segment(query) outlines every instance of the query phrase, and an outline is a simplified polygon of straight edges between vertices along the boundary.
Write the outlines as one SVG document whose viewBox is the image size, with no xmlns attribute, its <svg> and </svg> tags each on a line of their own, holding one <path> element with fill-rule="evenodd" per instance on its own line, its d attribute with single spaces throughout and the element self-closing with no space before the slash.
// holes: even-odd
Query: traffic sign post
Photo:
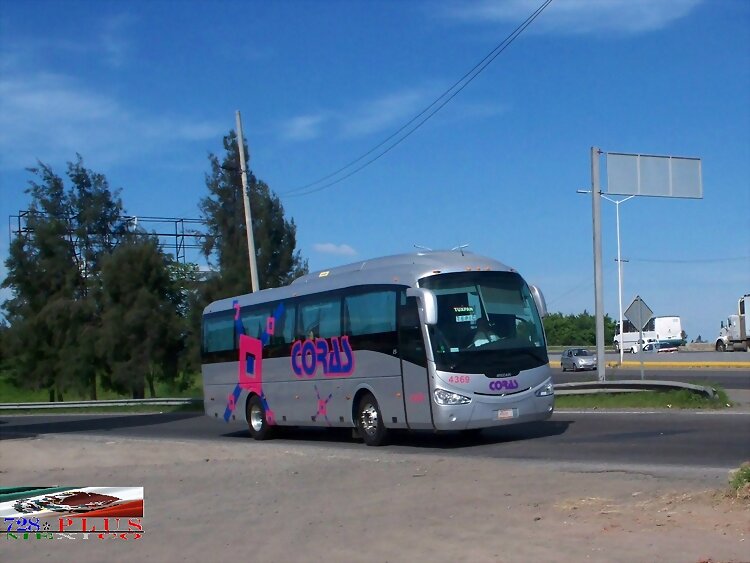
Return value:
<svg viewBox="0 0 750 563">
<path fill-rule="evenodd" d="M 640 358 L 640 365 L 641 379 L 644 380 L 644 362 L 642 354 L 643 348 L 643 329 L 655 314 L 638 295 L 635 298 L 624 314 L 632 324 L 638 327 L 639 331 L 638 351 Z M 621 335 L 620 345 L 622 349 L 624 343 Z M 621 325 L 619 333 L 623 334 Z"/>
</svg>

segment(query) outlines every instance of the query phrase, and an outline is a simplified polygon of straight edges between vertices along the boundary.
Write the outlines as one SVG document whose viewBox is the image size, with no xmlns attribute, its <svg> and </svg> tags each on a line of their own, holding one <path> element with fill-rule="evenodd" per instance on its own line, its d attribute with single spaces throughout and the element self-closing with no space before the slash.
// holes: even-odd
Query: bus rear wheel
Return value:
<svg viewBox="0 0 750 563">
<path fill-rule="evenodd" d="M 266 412 L 262 402 L 259 396 L 254 395 L 248 400 L 246 411 L 246 418 L 248 423 L 248 427 L 251 437 L 257 440 L 264 440 L 270 438 L 272 433 L 272 429 L 268 422 Z"/>
<path fill-rule="evenodd" d="M 383 423 L 381 413 L 377 402 L 372 394 L 366 393 L 360 400 L 357 411 L 356 426 L 359 435 L 368 446 L 380 446 L 386 443 L 388 432 Z"/>
</svg>

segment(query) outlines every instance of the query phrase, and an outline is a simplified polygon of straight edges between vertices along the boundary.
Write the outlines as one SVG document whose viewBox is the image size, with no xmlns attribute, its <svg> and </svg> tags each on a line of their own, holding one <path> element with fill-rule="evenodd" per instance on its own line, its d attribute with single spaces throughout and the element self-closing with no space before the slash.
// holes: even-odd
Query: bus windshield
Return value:
<svg viewBox="0 0 750 563">
<path fill-rule="evenodd" d="M 438 319 L 437 324 L 428 328 L 437 370 L 459 373 L 485 373 L 494 376 L 498 373 L 512 373 L 548 364 L 548 359 L 542 324 L 530 291 L 519 274 L 511 272 L 462 272 L 430 276 L 419 280 L 419 286 L 433 291 L 437 299 Z"/>
</svg>

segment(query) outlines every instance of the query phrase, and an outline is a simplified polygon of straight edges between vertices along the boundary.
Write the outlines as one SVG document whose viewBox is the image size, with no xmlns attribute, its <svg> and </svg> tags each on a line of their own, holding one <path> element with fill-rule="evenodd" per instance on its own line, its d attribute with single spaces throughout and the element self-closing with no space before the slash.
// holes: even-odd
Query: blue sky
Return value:
<svg viewBox="0 0 750 563">
<path fill-rule="evenodd" d="M 551 310 L 577 314 L 594 304 L 590 196 L 575 193 L 590 186 L 589 149 L 702 157 L 704 200 L 636 198 L 621 205 L 622 254 L 625 259 L 623 299 L 625 308 L 638 293 L 658 315 L 680 315 L 689 337 L 712 338 L 740 295 L 750 292 L 750 2 L 739 0 L 555 0 L 533 25 L 447 106 L 394 150 L 342 183 L 310 195 L 294 197 L 284 194 L 330 173 L 372 148 L 428 105 L 491 50 L 538 6 L 541 0 L 392 2 L 298 1 L 138 2 L 0 1 L 0 219 L 28 206 L 26 169 L 40 159 L 61 174 L 78 151 L 88 167 L 106 175 L 112 187 L 119 187 L 130 214 L 196 217 L 198 200 L 206 195 L 207 153 L 221 151 L 221 137 L 234 127 L 234 111 L 240 109 L 251 153 L 251 169 L 280 195 L 287 214 L 297 223 L 299 248 L 313 270 L 382 255 L 412 251 L 414 243 L 437 249 L 469 243 L 469 249 L 504 261 L 543 289 Z M 602 202 L 605 311 L 618 316 L 615 205 Z M 9 232 L 0 228 L 0 257 L 7 257 Z"/>
</svg>

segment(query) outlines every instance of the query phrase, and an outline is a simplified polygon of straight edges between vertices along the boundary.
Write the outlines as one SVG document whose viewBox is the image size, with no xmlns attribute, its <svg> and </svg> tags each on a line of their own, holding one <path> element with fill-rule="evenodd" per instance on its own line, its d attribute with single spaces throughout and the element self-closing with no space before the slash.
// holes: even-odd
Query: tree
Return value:
<svg viewBox="0 0 750 563">
<path fill-rule="evenodd" d="M 28 170 L 37 177 L 31 180 L 27 191 L 32 200 L 26 219 L 26 232 L 12 241 L 6 265 L 8 274 L 2 285 L 13 290 L 13 297 L 4 304 L 11 327 L 8 336 L 10 354 L 17 382 L 28 387 L 50 389 L 50 395 L 61 399 L 65 390 L 88 388 L 91 398 L 96 399 L 96 370 L 102 367 L 95 354 L 90 336 L 97 331 L 100 290 L 97 275 L 102 255 L 110 251 L 125 228 L 121 223 L 122 205 L 117 192 L 111 191 L 104 177 L 85 168 L 81 156 L 77 155 L 76 162 L 68 162 L 67 175 L 73 184 L 67 190 L 62 179 L 43 163 Z"/>
<path fill-rule="evenodd" d="M 577 315 L 564 315 L 560 313 L 552 313 L 543 319 L 546 334 L 549 345 L 558 346 L 570 346 L 574 345 L 591 346 L 596 344 L 595 316 L 585 311 Z M 615 331 L 615 322 L 606 314 L 604 318 L 605 332 L 605 343 L 612 342 Z"/>
<path fill-rule="evenodd" d="M 106 360 L 109 369 L 104 384 L 120 393 L 129 393 L 134 398 L 145 398 L 145 383 L 148 382 L 151 396 L 155 396 L 154 378 L 173 382 L 177 372 L 177 358 L 182 346 L 183 323 L 178 311 L 181 299 L 180 292 L 171 279 L 167 258 L 159 247 L 156 239 L 142 235 L 126 237 L 116 249 L 102 260 L 103 309 L 102 326 L 98 340 L 99 351 Z"/>
<path fill-rule="evenodd" d="M 13 241 L 7 261 L 8 275 L 2 285 L 12 289 L 13 297 L 4 305 L 11 326 L 3 335 L 4 356 L 18 386 L 50 389 L 50 399 L 61 400 L 67 391 L 87 392 L 95 400 L 98 376 L 104 387 L 139 398 L 144 396 L 147 380 L 153 396 L 155 379 L 174 381 L 178 357 L 186 331 L 180 312 L 185 296 L 175 288 L 165 257 L 156 240 L 141 232 L 130 234 L 118 191 L 111 190 L 105 177 L 84 167 L 79 154 L 75 162 L 68 163 L 67 175 L 71 182 L 70 188 L 46 164 L 30 170 L 36 176 L 27 191 L 32 199 L 24 233 Z"/>
<path fill-rule="evenodd" d="M 208 234 L 203 245 L 203 252 L 207 259 L 218 267 L 219 275 L 208 281 L 207 300 L 251 292 L 250 276 L 239 158 L 235 133 L 231 131 L 223 140 L 225 154 L 222 160 L 214 154 L 209 155 L 211 173 L 205 176 L 209 195 L 201 200 L 200 207 L 208 228 Z M 257 179 L 253 173 L 248 172 L 248 188 L 252 213 L 252 224 L 260 289 L 289 284 L 295 278 L 307 273 L 307 261 L 302 259 L 296 247 L 296 227 L 293 220 L 285 219 L 283 206 L 276 194 L 272 192 L 266 183 Z M 247 147 L 243 144 L 247 156 Z"/>
<path fill-rule="evenodd" d="M 204 303 L 202 299 L 201 286 L 202 275 L 197 264 L 193 263 L 181 263 L 177 261 L 170 261 L 168 267 L 170 278 L 178 293 L 177 312 L 183 322 L 183 330 L 182 335 L 184 346 L 179 358 L 178 366 L 181 376 L 177 386 L 182 389 L 191 386 L 191 374 L 200 370 L 200 327 Z"/>
</svg>

